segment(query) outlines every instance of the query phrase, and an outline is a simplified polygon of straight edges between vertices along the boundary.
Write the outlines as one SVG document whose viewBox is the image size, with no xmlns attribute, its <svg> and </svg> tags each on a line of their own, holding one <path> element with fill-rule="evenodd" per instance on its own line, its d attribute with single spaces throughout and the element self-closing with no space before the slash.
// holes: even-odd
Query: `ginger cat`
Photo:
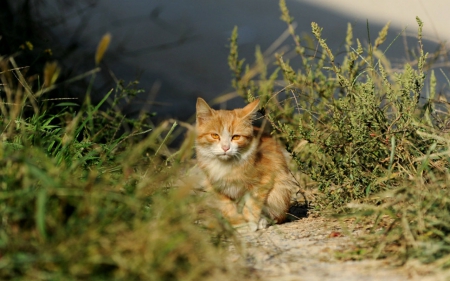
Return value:
<svg viewBox="0 0 450 281">
<path fill-rule="evenodd" d="M 282 148 L 271 136 L 260 135 L 253 127 L 252 122 L 255 117 L 259 104 L 259 100 L 254 101 L 243 108 L 231 110 L 212 110 L 202 98 L 198 98 L 196 108 L 196 129 L 197 133 L 196 144 L 196 152 L 199 166 L 206 175 L 208 188 L 213 189 L 217 195 L 216 205 L 233 226 L 246 225 L 253 231 L 266 228 L 270 222 L 281 223 L 285 220 L 289 205 L 292 190 L 298 186 L 296 181 L 290 172 Z"/>
</svg>

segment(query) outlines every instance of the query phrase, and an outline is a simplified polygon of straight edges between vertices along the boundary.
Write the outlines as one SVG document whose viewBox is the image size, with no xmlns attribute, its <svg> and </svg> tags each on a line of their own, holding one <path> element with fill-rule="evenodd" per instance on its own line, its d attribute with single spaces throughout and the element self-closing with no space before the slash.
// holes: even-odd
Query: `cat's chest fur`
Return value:
<svg viewBox="0 0 450 281">
<path fill-rule="evenodd" d="M 233 199 L 236 199 L 240 197 L 245 193 L 249 191 L 249 189 L 252 185 L 253 181 L 246 171 L 245 166 L 240 163 L 227 162 L 216 159 L 210 159 L 207 164 L 202 167 L 206 172 L 208 176 L 209 181 L 213 188 L 220 193 L 225 195 Z"/>
</svg>

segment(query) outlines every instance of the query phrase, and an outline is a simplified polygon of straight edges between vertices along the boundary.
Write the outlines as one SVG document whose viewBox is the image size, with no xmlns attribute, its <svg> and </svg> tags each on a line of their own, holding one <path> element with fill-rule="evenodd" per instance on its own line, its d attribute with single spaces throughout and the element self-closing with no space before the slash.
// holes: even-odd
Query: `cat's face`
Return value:
<svg viewBox="0 0 450 281">
<path fill-rule="evenodd" d="M 233 159 L 238 160 L 245 156 L 251 145 L 253 138 L 253 129 L 252 122 L 260 100 L 257 100 L 240 109 L 230 110 L 212 110 L 203 99 L 198 98 L 197 103 L 197 123 L 196 127 L 197 131 L 197 140 L 196 138 L 197 152 L 205 157 L 227 161 Z"/>
</svg>

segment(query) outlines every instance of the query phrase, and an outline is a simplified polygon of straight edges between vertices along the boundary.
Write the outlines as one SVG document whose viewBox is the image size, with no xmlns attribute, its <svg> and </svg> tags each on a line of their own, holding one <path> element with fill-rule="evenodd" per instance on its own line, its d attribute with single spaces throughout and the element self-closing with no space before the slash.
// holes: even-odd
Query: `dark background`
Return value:
<svg viewBox="0 0 450 281">
<path fill-rule="evenodd" d="M 102 64 L 102 71 L 96 80 L 93 98 L 99 99 L 116 84 L 115 79 L 123 79 L 125 84 L 131 81 L 139 80 L 138 87 L 144 90 L 132 103 L 123 105 L 123 110 L 131 116 L 137 116 L 140 111 L 156 112 L 156 120 L 172 117 L 187 121 L 194 114 L 196 97 L 202 97 L 209 101 L 226 93 L 231 99 L 221 103 L 221 107 L 241 106 L 244 102 L 234 94 L 230 82 L 232 77 L 227 65 L 228 39 L 235 25 L 239 28 L 240 57 L 251 63 L 254 59 L 255 46 L 259 45 L 264 53 L 286 29 L 286 24 L 280 20 L 279 2 L 274 0 L 237 0 L 215 1 L 205 0 L 141 1 L 83 0 L 79 1 L 23 0 L 0 0 L 1 34 L 0 55 L 9 55 L 20 52 L 18 59 L 21 66 L 29 66 L 29 72 L 41 73 L 44 61 L 57 60 L 63 68 L 63 80 L 95 68 L 94 55 L 97 43 L 106 32 L 112 33 L 112 43 Z M 288 8 L 297 25 L 297 33 L 303 37 L 305 46 L 311 45 L 310 55 L 317 54 L 311 32 L 311 22 L 316 21 L 323 29 L 323 36 L 339 60 L 344 51 L 342 47 L 344 42 L 348 23 L 353 24 L 354 38 L 359 38 L 364 46 L 375 40 L 385 23 L 373 18 L 345 15 L 322 6 L 313 5 L 313 1 L 293 1 L 287 1 Z M 413 53 L 417 47 L 417 39 L 404 34 L 416 34 L 417 25 L 408 27 L 406 33 L 393 23 L 382 50 L 392 43 L 386 54 L 400 71 L 406 61 L 413 59 Z M 47 95 L 51 97 L 70 95 L 83 99 L 87 81 L 64 86 Z M 275 51 L 288 53 L 294 46 L 292 39 L 287 37 Z M 425 49 L 431 53 L 440 46 L 436 42 L 425 40 Z M 439 90 L 443 93 L 449 89 L 441 75 L 442 86 Z M 33 43 L 33 50 L 26 48 L 26 41 Z M 297 61 L 293 59 L 292 64 L 298 67 Z M 266 55 L 273 57 L 274 50 Z M 443 70 L 448 74 L 448 67 Z"/>
</svg>

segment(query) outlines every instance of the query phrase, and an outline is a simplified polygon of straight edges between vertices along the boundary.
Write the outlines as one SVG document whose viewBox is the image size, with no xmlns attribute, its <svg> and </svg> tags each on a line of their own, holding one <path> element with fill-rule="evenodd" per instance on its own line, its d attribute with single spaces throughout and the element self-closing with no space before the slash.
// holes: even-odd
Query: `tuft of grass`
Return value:
<svg viewBox="0 0 450 281">
<path fill-rule="evenodd" d="M 80 105 L 62 100 L 45 102 L 45 94 L 40 86 L 24 76 L 12 57 L 1 57 L 0 62 L 0 110 L 0 280 L 224 280 L 248 278 L 246 271 L 237 264 L 226 263 L 228 250 L 226 240 L 233 235 L 214 215 L 206 218 L 202 215 L 207 208 L 203 198 L 192 194 L 197 182 L 179 181 L 186 173 L 189 157 L 192 153 L 193 138 L 188 136 L 180 151 L 172 151 L 166 146 L 173 126 L 169 121 L 153 127 L 144 116 L 136 120 L 130 120 L 114 108 L 120 101 L 131 96 L 134 92 L 121 84 L 106 94 L 98 104 L 91 104 L 89 97 Z M 51 86 L 57 64 L 45 67 L 44 75 Z M 207 229 L 198 220 L 207 220 L 219 227 Z"/>
<path fill-rule="evenodd" d="M 397 41 L 399 33 L 392 42 L 388 42 L 389 22 L 380 30 L 377 38 L 364 46 L 361 41 L 353 36 L 352 25 L 348 25 L 344 48 L 347 52 L 337 57 L 322 36 L 322 29 L 316 22 L 311 24 L 313 44 L 295 34 L 294 21 L 284 0 L 280 0 L 281 18 L 286 24 L 295 46 L 295 52 L 275 53 L 276 67 L 262 67 L 261 62 L 271 58 L 261 59 L 261 52 L 257 48 L 255 64 L 245 66 L 238 55 L 236 30 L 231 40 L 229 62 L 234 75 L 233 84 L 238 94 L 249 101 L 258 96 L 265 108 L 265 117 L 269 120 L 274 134 L 284 141 L 299 170 L 308 177 L 311 185 L 317 187 L 317 197 L 312 199 L 315 208 L 325 213 L 351 214 L 369 223 L 375 217 L 373 229 L 361 245 L 374 251 L 357 251 L 361 256 L 382 257 L 394 256 L 402 260 L 417 258 L 425 262 L 435 262 L 442 266 L 448 267 L 450 243 L 446 237 L 450 234 L 446 217 L 449 208 L 446 181 L 449 177 L 449 154 L 448 131 L 449 109 L 445 96 L 437 94 L 437 81 L 433 69 L 433 63 L 438 57 L 445 58 L 444 48 L 430 54 L 425 52 L 422 40 L 422 21 L 417 17 L 418 30 L 417 45 L 414 60 L 405 64 L 399 69 L 394 68 L 384 53 Z M 273 75 L 266 76 L 271 70 Z"/>
</svg>

